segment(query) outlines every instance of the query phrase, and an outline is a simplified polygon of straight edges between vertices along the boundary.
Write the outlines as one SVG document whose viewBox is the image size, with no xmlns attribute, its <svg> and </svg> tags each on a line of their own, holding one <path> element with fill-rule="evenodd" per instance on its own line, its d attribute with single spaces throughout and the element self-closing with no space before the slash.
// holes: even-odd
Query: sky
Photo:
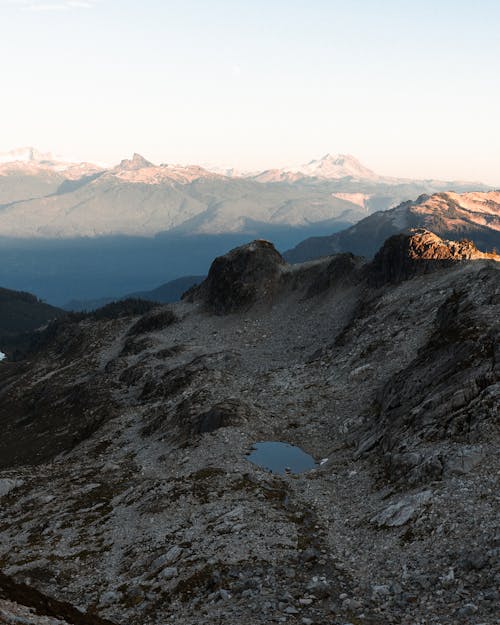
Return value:
<svg viewBox="0 0 500 625">
<path fill-rule="evenodd" d="M 214 164 L 249 170 L 298 165 L 328 153 L 351 153 L 380 174 L 406 177 L 477 180 L 500 186 L 500 2 L 496 0 L 341 0 L 181 0 L 0 0 L 0 152 L 27 145 L 76 159 L 113 164 L 137 151 L 153 162 Z"/>
</svg>

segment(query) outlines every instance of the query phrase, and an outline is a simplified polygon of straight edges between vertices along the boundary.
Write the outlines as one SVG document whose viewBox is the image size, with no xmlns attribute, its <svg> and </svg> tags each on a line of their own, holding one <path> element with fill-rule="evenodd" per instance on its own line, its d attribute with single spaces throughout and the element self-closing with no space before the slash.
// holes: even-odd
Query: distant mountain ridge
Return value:
<svg viewBox="0 0 500 625">
<path fill-rule="evenodd" d="M 152 236 L 160 232 L 199 233 L 215 234 L 255 229 L 255 224 L 299 226 L 322 222 L 355 223 L 365 212 L 356 204 L 332 196 L 324 190 L 313 190 L 290 186 L 279 190 L 273 185 L 263 185 L 248 178 L 229 178 L 194 165 L 186 166 L 166 164 L 155 166 L 137 153 L 110 169 L 32 159 L 0 164 L 0 204 L 4 204 L 0 216 L 0 236 L 16 238 L 62 238 L 125 235 Z"/>
<path fill-rule="evenodd" d="M 421 196 L 415 201 L 405 202 L 390 210 L 373 213 L 348 229 L 325 237 L 315 237 L 305 240 L 283 255 L 290 262 L 297 263 L 341 252 L 348 252 L 365 256 L 372 256 L 389 236 L 415 228 L 425 228 L 444 238 L 457 240 L 465 238 L 473 241 L 480 249 L 485 251 L 500 247 L 500 191 L 461 193 L 450 192 Z"/>
<path fill-rule="evenodd" d="M 252 175 L 226 170 L 224 175 L 196 165 L 156 164 L 137 153 L 112 167 L 65 161 L 34 148 L 24 148 L 2 156 L 0 170 L 0 282 L 10 288 L 33 292 L 54 304 L 61 305 L 71 300 L 100 300 L 146 289 L 183 275 L 200 275 L 207 271 L 212 258 L 253 239 L 269 239 L 281 250 L 288 250 L 307 238 L 328 235 L 348 228 L 374 212 L 387 209 L 418 197 L 452 189 L 458 193 L 487 190 L 484 184 L 440 181 L 416 181 L 380 177 L 349 155 L 328 155 L 308 163 L 292 173 L 282 169 L 276 182 L 271 175 L 268 181 L 258 180 Z M 417 220 L 409 225 L 420 226 L 421 222 Z"/>
<path fill-rule="evenodd" d="M 154 164 L 136 152 L 131 159 L 124 159 L 115 167 L 107 168 L 87 163 L 68 163 L 33 148 L 24 148 L 0 155 L 0 236 L 15 238 L 60 238 L 112 236 L 117 235 L 152 236 L 163 231 L 194 234 L 213 234 L 247 232 L 259 237 L 264 226 L 307 226 L 313 224 L 323 224 L 325 233 L 335 229 L 334 224 L 351 225 L 375 210 L 388 208 L 420 194 L 449 189 L 452 184 L 456 191 L 486 189 L 479 183 L 456 183 L 437 181 L 413 181 L 379 176 L 350 155 L 327 155 L 296 169 L 271 170 L 254 175 L 223 175 L 196 165 Z"/>
<path fill-rule="evenodd" d="M 184 276 L 165 283 L 152 290 L 135 292 L 118 297 L 101 298 L 97 300 L 73 300 L 61 307 L 65 310 L 72 311 L 89 311 L 97 309 L 114 301 L 119 301 L 127 299 L 140 299 L 153 302 L 162 303 L 172 303 L 180 300 L 183 293 L 193 286 L 202 282 L 205 278 L 204 274 L 203 276 Z"/>
<path fill-rule="evenodd" d="M 0 152 L 0 177 L 4 177 L 14 173 L 29 175 L 37 175 L 48 172 L 63 173 L 64 178 L 71 179 L 79 178 L 92 173 L 103 171 L 102 167 L 93 163 L 68 161 L 51 153 L 44 153 L 33 147 L 24 147 L 5 152 Z"/>
<path fill-rule="evenodd" d="M 350 178 L 361 181 L 397 181 L 397 179 L 385 179 L 366 167 L 357 159 L 353 155 L 343 154 L 333 155 L 329 153 L 319 159 L 315 159 L 303 165 L 296 168 L 273 169 L 265 171 L 253 176 L 254 179 L 263 182 L 280 182 L 284 181 L 295 182 L 303 178 L 314 178 L 326 180 L 339 180 L 343 178 Z"/>
</svg>

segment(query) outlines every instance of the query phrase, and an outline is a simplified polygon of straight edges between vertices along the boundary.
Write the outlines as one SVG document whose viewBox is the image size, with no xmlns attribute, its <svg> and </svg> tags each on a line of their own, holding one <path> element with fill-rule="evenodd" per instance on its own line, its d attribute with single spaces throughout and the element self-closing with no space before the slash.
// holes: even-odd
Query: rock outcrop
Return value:
<svg viewBox="0 0 500 625">
<path fill-rule="evenodd" d="M 361 274 L 359 270 L 364 261 L 360 258 L 348 253 L 335 255 L 329 258 L 327 262 L 321 264 L 316 267 L 316 274 L 311 280 L 307 292 L 308 297 L 312 297 L 321 293 L 327 292 L 329 289 L 356 283 L 360 282 L 361 278 Z"/>
<path fill-rule="evenodd" d="M 234 249 L 227 254 L 215 259 L 210 268 L 207 278 L 201 285 L 190 292 L 189 296 L 197 301 L 202 301 L 207 309 L 216 314 L 226 314 L 244 311 L 257 302 L 270 301 L 277 290 L 280 283 L 280 274 L 285 262 L 279 253 L 269 241 L 257 240 L 251 243 Z"/>
<path fill-rule="evenodd" d="M 444 240 L 435 234 L 424 229 L 416 229 L 407 234 L 394 235 L 388 239 L 377 253 L 367 269 L 369 282 L 377 286 L 389 283 L 397 283 L 417 275 L 437 270 L 448 266 L 458 261 L 490 259 L 500 261 L 500 255 L 480 252 L 472 241 L 465 240 L 459 241 Z"/>
<path fill-rule="evenodd" d="M 249 419 L 252 413 L 251 409 L 247 404 L 236 399 L 229 399 L 213 406 L 209 410 L 198 415 L 193 421 L 191 425 L 191 436 L 198 434 L 211 433 L 222 427 L 235 426 Z"/>
<path fill-rule="evenodd" d="M 62 602 L 50 597 L 23 583 L 16 583 L 14 579 L 0 572 L 0 622 L 9 625 L 114 625 L 111 621 L 101 618 L 97 614 L 83 613 L 75 607 L 66 602 Z"/>
<path fill-rule="evenodd" d="M 437 310 L 430 335 L 425 343 L 407 366 L 396 374 L 379 392 L 376 405 L 378 413 L 374 418 L 371 434 L 373 441 L 379 441 L 378 446 L 388 479 L 413 484 L 441 478 L 445 472 L 467 472 L 481 460 L 480 446 L 487 442 L 499 422 L 500 366 L 498 356 L 500 341 L 500 328 L 497 322 L 498 306 L 491 294 L 498 283 L 498 270 L 491 267 L 481 270 L 476 283 L 452 292 Z M 450 453 L 449 447 L 442 448 L 436 443 L 445 441 L 449 444 L 476 445 L 460 453 L 461 459 Z M 443 254 L 449 254 L 445 247 Z"/>
<path fill-rule="evenodd" d="M 132 159 L 123 159 L 117 167 L 118 170 L 140 170 L 138 169 L 153 167 L 153 164 L 137 153 L 134 153 Z"/>
</svg>

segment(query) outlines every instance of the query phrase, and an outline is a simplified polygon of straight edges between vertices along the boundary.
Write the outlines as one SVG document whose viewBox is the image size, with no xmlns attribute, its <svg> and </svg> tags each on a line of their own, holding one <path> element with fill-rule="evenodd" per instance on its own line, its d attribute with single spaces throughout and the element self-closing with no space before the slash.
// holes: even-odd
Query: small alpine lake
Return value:
<svg viewBox="0 0 500 625">
<path fill-rule="evenodd" d="M 316 468 L 318 466 L 314 458 L 299 448 L 288 443 L 272 441 L 266 441 L 253 444 L 252 451 L 247 455 L 247 459 L 254 464 L 272 472 L 278 474 L 294 473 L 296 474 Z"/>
</svg>

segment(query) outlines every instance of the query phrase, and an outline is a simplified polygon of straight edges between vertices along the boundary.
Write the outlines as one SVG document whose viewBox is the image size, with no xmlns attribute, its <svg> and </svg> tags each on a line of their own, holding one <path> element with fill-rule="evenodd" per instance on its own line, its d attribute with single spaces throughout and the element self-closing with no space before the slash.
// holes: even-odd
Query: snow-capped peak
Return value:
<svg viewBox="0 0 500 625">
<path fill-rule="evenodd" d="M 333 155 L 329 153 L 319 159 L 313 160 L 295 170 L 307 176 L 314 177 L 332 179 L 338 179 L 346 177 L 351 177 L 359 179 L 375 179 L 379 177 L 371 170 L 362 165 L 361 162 L 352 155 L 344 154 Z"/>
<path fill-rule="evenodd" d="M 296 182 L 303 178 L 314 178 L 328 180 L 337 180 L 348 177 L 353 179 L 360 180 L 380 181 L 383 179 L 374 172 L 366 167 L 357 159 L 353 155 L 343 154 L 333 155 L 329 153 L 319 159 L 315 159 L 303 165 L 296 167 L 288 167 L 281 169 L 271 169 L 252 176 L 256 180 L 260 182 Z"/>
</svg>

